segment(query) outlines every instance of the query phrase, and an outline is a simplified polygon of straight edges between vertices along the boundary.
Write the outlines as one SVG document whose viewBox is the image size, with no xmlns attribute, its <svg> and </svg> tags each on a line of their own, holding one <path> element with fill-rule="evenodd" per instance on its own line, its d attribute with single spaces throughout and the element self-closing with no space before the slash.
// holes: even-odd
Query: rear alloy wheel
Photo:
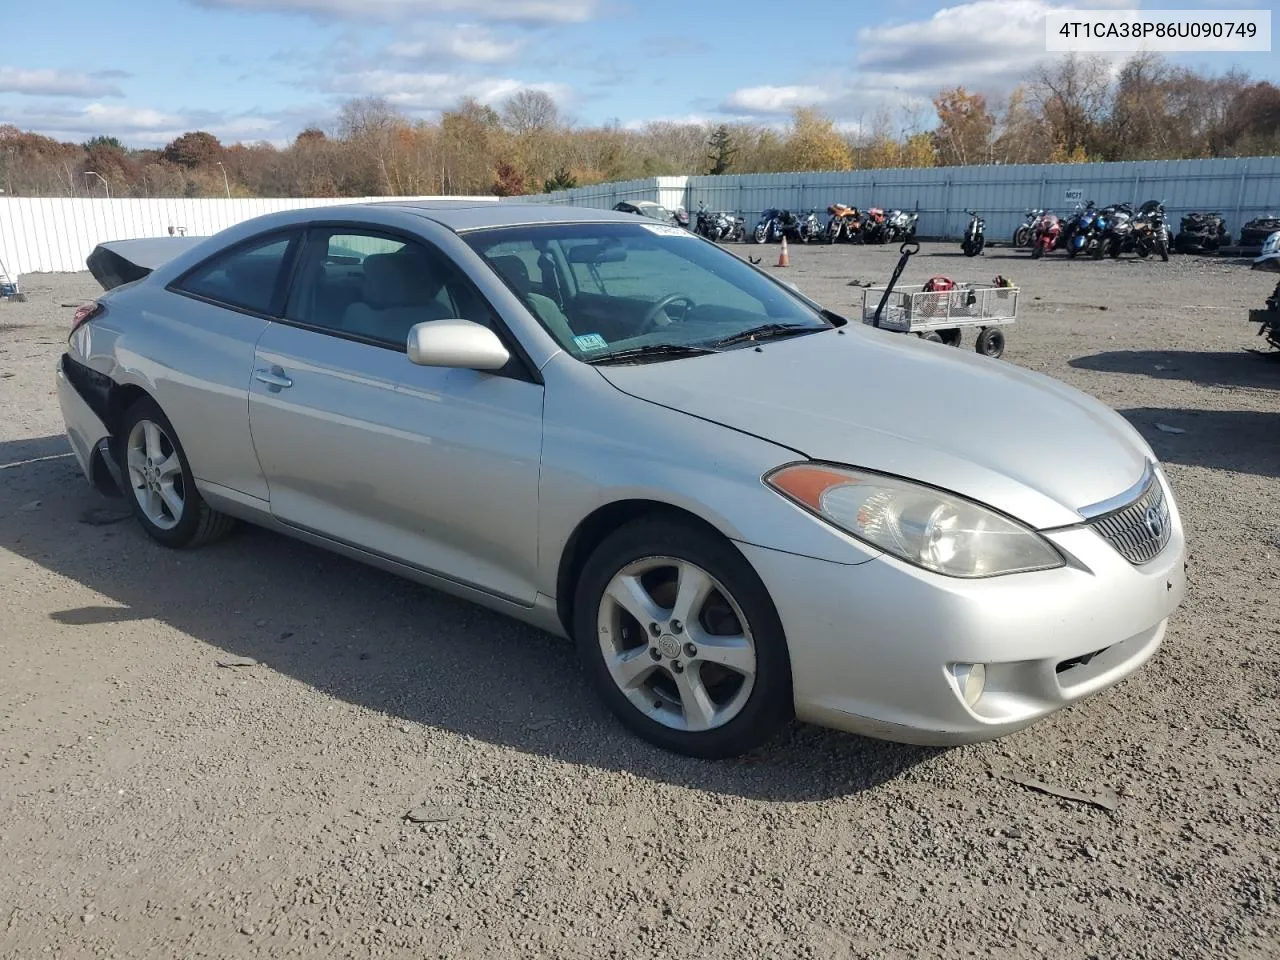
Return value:
<svg viewBox="0 0 1280 960">
<path fill-rule="evenodd" d="M 197 546 L 225 535 L 234 525 L 234 519 L 211 509 L 196 489 L 188 461 L 172 426 L 158 405 L 149 398 L 142 398 L 126 411 L 117 442 L 121 461 L 120 466 L 133 512 L 148 535 L 163 545 L 171 547 Z"/>
<path fill-rule="evenodd" d="M 604 540 L 587 561 L 576 592 L 574 630 L 581 655 L 606 704 L 633 733 L 668 750 L 709 759 L 724 759 L 754 749 L 770 739 L 793 715 L 789 662 L 781 624 L 764 586 L 743 556 L 728 542 L 696 527 L 665 520 L 641 520 L 623 527 Z"/>
<path fill-rule="evenodd" d="M 1003 332 L 997 327 L 989 327 L 981 330 L 976 339 L 975 348 L 976 352 L 987 357 L 996 358 L 1000 357 L 1004 351 L 1005 339 Z"/>
</svg>

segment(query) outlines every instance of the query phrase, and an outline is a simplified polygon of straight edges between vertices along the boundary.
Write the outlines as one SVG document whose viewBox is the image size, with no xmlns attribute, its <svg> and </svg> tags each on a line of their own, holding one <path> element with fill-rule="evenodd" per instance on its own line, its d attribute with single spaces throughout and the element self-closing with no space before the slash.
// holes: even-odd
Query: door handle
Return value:
<svg viewBox="0 0 1280 960">
<path fill-rule="evenodd" d="M 293 382 L 290 378 L 285 375 L 283 369 L 278 366 L 274 366 L 269 370 L 259 369 L 254 371 L 254 378 L 268 386 L 274 393 L 281 389 L 291 387 Z"/>
</svg>

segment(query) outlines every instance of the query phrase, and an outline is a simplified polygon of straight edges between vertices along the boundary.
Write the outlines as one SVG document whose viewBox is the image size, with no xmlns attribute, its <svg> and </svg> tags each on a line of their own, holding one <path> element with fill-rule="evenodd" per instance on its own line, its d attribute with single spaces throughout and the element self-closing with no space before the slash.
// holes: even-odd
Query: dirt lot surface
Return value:
<svg viewBox="0 0 1280 960">
<path fill-rule="evenodd" d="M 1051 374 L 1100 397 L 1134 421 L 1166 462 L 1192 538 L 1189 597 L 1154 662 L 1120 686 L 998 743 L 934 752 L 800 727 L 747 760 L 714 765 L 665 755 L 630 738 L 596 705 L 566 644 L 480 609 L 253 528 L 201 552 L 167 553 L 80 479 L 63 437 L 51 376 L 76 302 L 95 293 L 88 275 L 24 277 L 30 301 L 0 306 L 0 957 L 396 957 L 1274 957 L 1280 955 L 1280 563 L 1280 361 L 1246 352 L 1258 343 L 1245 311 L 1259 307 L 1277 279 L 1229 262 L 1036 262 L 1003 250 L 969 261 L 950 246 L 926 246 L 904 279 L 1013 277 L 1026 298 L 1004 360 Z M 850 280 L 884 281 L 896 258 L 890 248 L 792 248 L 789 279 L 839 312 L 862 298 Z M 1114 812 L 1028 789 L 1006 773 L 1118 801 Z M 911 403 L 911 384 L 869 404 Z M 777 247 L 739 249 L 775 261 Z"/>
</svg>

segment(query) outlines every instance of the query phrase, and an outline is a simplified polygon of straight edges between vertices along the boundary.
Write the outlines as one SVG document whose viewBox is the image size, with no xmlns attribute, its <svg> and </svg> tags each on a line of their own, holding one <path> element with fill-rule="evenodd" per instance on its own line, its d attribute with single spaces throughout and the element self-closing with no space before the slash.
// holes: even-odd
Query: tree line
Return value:
<svg viewBox="0 0 1280 960">
<path fill-rule="evenodd" d="M 77 145 L 0 124 L 0 186 L 8 196 L 169 196 L 311 197 L 537 193 L 600 182 L 666 175 L 822 171 L 899 167 L 1200 158 L 1280 153 L 1280 87 L 1237 70 L 1218 75 L 1174 65 L 1156 55 L 1137 55 L 1118 67 L 1102 59 L 1071 55 L 1040 66 L 1026 82 L 998 102 L 961 86 L 936 94 L 932 116 L 881 113 L 844 130 L 816 108 L 797 108 L 786 125 L 653 122 L 633 130 L 615 122 L 593 127 L 568 122 L 550 95 L 535 89 L 520 90 L 496 108 L 465 98 L 435 121 L 411 120 L 382 98 L 355 98 L 343 103 L 329 129 L 307 128 L 283 149 L 268 143 L 224 144 L 207 131 L 186 132 L 160 149 L 129 149 L 115 137 L 103 135 Z"/>
</svg>

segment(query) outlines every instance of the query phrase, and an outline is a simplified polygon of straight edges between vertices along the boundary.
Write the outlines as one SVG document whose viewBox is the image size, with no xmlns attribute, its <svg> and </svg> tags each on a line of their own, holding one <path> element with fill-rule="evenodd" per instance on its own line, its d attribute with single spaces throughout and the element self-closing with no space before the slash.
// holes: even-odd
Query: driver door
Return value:
<svg viewBox="0 0 1280 960">
<path fill-rule="evenodd" d="M 407 333 L 415 322 L 455 317 L 483 323 L 506 336 L 493 311 L 458 268 L 426 241 L 351 226 L 310 230 L 284 320 L 270 324 L 257 345 L 249 408 L 253 440 L 269 489 L 271 514 L 284 523 L 527 606 L 536 594 L 538 476 L 542 437 L 543 389 L 515 362 L 498 373 L 416 366 L 406 356 Z"/>
</svg>

